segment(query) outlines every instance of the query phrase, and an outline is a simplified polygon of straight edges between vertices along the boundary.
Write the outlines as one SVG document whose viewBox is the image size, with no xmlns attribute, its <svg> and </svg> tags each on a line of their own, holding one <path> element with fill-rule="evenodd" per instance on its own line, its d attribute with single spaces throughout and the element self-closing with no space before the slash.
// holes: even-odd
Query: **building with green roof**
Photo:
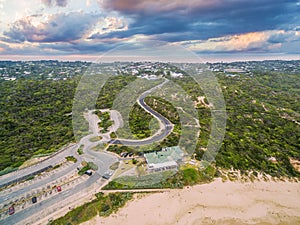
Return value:
<svg viewBox="0 0 300 225">
<path fill-rule="evenodd" d="M 144 154 L 145 159 L 146 159 L 148 170 L 152 172 L 156 172 L 166 170 L 173 169 L 177 169 L 179 164 L 182 160 L 184 156 L 184 152 L 181 150 L 179 146 L 175 146 L 171 147 L 168 147 L 164 148 L 160 151 L 153 152 Z"/>
</svg>

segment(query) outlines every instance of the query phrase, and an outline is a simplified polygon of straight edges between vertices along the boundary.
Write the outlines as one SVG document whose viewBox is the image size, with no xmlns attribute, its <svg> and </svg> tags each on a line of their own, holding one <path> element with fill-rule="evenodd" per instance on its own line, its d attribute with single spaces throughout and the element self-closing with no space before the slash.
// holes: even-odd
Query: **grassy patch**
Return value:
<svg viewBox="0 0 300 225">
<path fill-rule="evenodd" d="M 144 110 L 138 103 L 135 103 L 130 113 L 129 118 L 129 125 L 132 132 L 135 138 L 140 139 L 146 138 L 151 136 L 153 134 L 153 130 L 150 127 L 155 129 L 156 127 L 159 128 L 159 124 L 156 118 L 155 120 L 152 115 Z"/>
<path fill-rule="evenodd" d="M 118 169 L 120 163 L 118 162 L 116 162 L 109 167 L 111 168 L 109 169 L 114 170 Z"/>
<path fill-rule="evenodd" d="M 124 192 L 125 193 L 111 193 L 105 196 L 103 193 L 96 193 L 96 199 L 83 205 L 76 208 L 69 212 L 64 216 L 55 220 L 49 224 L 54 225 L 64 225 L 68 224 L 75 225 L 80 224 L 91 219 L 97 215 L 102 216 L 107 216 L 115 212 L 120 208 L 124 206 L 127 201 L 132 199 L 133 195 L 132 193 L 128 193 Z"/>
<path fill-rule="evenodd" d="M 83 175 L 84 174 L 89 170 L 94 170 L 94 171 L 98 169 L 98 166 L 92 162 L 86 162 L 88 163 L 83 163 L 84 165 L 78 172 L 79 175 Z"/>
<path fill-rule="evenodd" d="M 118 137 L 117 136 L 115 132 L 111 132 L 113 133 L 110 133 L 110 138 L 114 139 Z"/>
<path fill-rule="evenodd" d="M 89 141 L 94 142 L 96 142 L 102 140 L 102 137 L 100 136 L 94 136 L 96 137 L 91 137 L 89 140 Z"/>
<path fill-rule="evenodd" d="M 53 170 L 59 168 L 61 165 L 62 164 L 57 164 L 52 168 Z"/>
<path fill-rule="evenodd" d="M 133 189 L 158 188 L 181 188 L 187 185 L 195 185 L 195 184 L 211 182 L 215 175 L 216 171 L 215 167 L 209 165 L 203 170 L 198 170 L 198 168 L 190 167 L 181 168 L 179 171 L 166 171 L 159 173 L 155 173 L 137 177 L 135 176 L 125 176 L 117 178 L 110 182 L 102 189 L 109 190 Z"/>
<path fill-rule="evenodd" d="M 78 148 L 77 153 L 80 155 L 84 154 L 83 153 L 83 147 L 85 146 L 82 145 Z"/>
<path fill-rule="evenodd" d="M 77 159 L 73 156 L 67 156 L 65 157 L 67 161 L 73 162 L 76 163 L 77 161 Z"/>
<path fill-rule="evenodd" d="M 8 173 L 13 172 L 17 170 L 18 170 L 18 168 L 9 167 L 5 168 L 5 169 L 0 171 L 0 176 L 1 176 Z"/>
<path fill-rule="evenodd" d="M 125 146 L 114 145 L 110 145 L 107 149 L 107 151 L 113 152 L 117 154 L 121 154 L 123 152 L 133 153 L 135 151 L 129 147 Z"/>
<path fill-rule="evenodd" d="M 95 110 L 95 114 L 99 117 L 100 121 L 98 124 L 98 126 L 102 128 L 100 131 L 101 133 L 105 133 L 108 132 L 108 128 L 113 125 L 113 122 L 114 121 L 110 120 L 110 113 L 108 112 L 102 112 L 97 110 L 96 112 Z"/>
</svg>

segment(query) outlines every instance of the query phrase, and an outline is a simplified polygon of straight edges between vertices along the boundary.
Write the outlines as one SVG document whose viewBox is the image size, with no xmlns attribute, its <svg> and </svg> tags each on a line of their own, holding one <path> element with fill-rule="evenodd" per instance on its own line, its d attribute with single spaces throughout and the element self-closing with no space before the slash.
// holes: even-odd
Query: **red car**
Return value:
<svg viewBox="0 0 300 225">
<path fill-rule="evenodd" d="M 59 193 L 62 189 L 61 188 L 61 187 L 62 186 L 57 186 L 56 188 Z"/>
<path fill-rule="evenodd" d="M 9 207 L 9 211 L 8 209 L 9 215 L 11 215 L 15 213 L 15 211 L 14 206 Z"/>
</svg>

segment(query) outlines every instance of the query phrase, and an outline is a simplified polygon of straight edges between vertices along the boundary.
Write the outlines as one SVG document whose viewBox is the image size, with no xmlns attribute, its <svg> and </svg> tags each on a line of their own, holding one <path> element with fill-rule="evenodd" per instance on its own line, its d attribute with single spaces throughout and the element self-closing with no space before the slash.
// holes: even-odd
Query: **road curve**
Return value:
<svg viewBox="0 0 300 225">
<path fill-rule="evenodd" d="M 163 132 L 156 134 L 149 138 L 140 140 L 119 139 L 112 139 L 107 143 L 114 144 L 120 144 L 130 146 L 134 146 L 147 145 L 161 140 L 168 136 L 172 131 L 173 129 L 173 124 L 166 118 L 157 112 L 155 111 L 145 103 L 145 98 L 154 90 L 162 86 L 169 81 L 167 80 L 162 83 L 148 90 L 140 95 L 137 101 L 140 106 L 146 111 L 156 118 L 163 124 L 164 128 Z"/>
</svg>

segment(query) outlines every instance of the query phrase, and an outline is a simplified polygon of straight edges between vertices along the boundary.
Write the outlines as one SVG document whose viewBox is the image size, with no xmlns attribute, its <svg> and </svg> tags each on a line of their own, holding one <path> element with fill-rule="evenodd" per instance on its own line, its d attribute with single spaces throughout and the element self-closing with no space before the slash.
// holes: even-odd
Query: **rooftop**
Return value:
<svg viewBox="0 0 300 225">
<path fill-rule="evenodd" d="M 175 162 L 179 160 L 184 156 L 184 152 L 178 147 L 180 146 L 172 146 L 174 147 L 169 147 L 162 149 L 162 151 L 157 152 L 153 152 L 144 154 L 145 157 L 148 164 L 160 164 L 175 161 Z"/>
</svg>

